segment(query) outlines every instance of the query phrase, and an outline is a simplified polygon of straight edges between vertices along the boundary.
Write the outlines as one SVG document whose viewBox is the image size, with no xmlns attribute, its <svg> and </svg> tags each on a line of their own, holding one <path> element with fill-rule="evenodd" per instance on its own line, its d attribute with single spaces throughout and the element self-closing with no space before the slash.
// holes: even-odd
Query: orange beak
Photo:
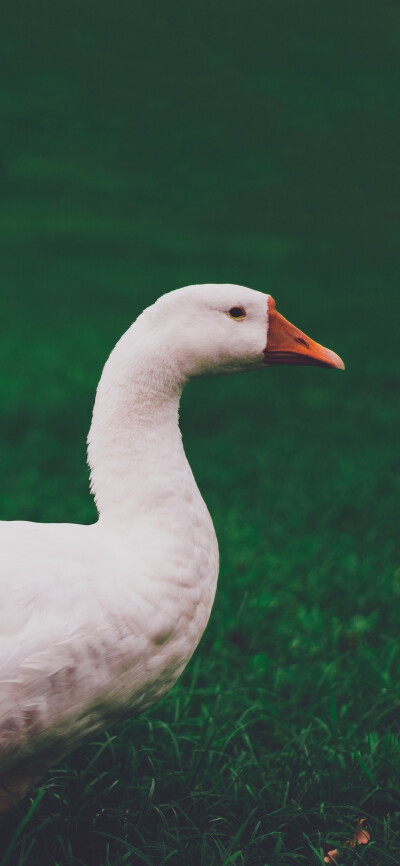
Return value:
<svg viewBox="0 0 400 866">
<path fill-rule="evenodd" d="M 345 365 L 339 356 L 331 350 L 325 348 L 308 337 L 277 312 L 274 299 L 270 296 L 268 300 L 268 326 L 267 345 L 264 351 L 264 362 L 268 365 L 282 364 L 287 365 L 310 365 L 343 369 Z"/>
</svg>

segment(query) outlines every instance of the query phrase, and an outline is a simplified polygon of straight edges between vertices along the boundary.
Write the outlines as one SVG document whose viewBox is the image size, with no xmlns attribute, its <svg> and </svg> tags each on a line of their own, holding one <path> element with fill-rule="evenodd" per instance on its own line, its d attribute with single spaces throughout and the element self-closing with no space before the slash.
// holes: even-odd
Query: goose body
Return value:
<svg viewBox="0 0 400 866">
<path fill-rule="evenodd" d="M 45 770 L 85 739 L 126 715 L 138 713 L 158 700 L 175 682 L 197 646 L 211 613 L 218 573 L 218 547 L 213 525 L 184 453 L 178 422 L 179 400 L 183 386 L 193 376 L 260 368 L 273 363 L 311 363 L 342 368 L 340 358 L 304 336 L 278 314 L 271 296 L 244 287 L 228 285 L 189 286 L 163 296 L 137 319 L 112 351 L 99 382 L 88 441 L 91 486 L 100 516 L 94 525 L 0 522 L 0 811 L 4 811 L 27 792 Z"/>
</svg>

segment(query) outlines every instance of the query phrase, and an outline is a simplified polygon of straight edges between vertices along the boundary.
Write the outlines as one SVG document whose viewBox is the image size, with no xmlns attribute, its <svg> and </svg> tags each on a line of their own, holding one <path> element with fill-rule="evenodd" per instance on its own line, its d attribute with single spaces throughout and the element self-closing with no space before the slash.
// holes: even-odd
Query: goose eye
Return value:
<svg viewBox="0 0 400 866">
<path fill-rule="evenodd" d="M 242 319 L 246 316 L 246 312 L 243 307 L 239 306 L 234 306 L 236 307 L 232 307 L 228 312 L 228 315 L 232 318 L 238 320 Z"/>
</svg>

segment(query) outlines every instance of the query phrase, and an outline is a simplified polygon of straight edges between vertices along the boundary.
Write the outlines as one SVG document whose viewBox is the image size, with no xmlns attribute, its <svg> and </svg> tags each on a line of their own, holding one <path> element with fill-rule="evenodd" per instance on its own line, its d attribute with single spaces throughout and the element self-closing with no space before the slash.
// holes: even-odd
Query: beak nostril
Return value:
<svg viewBox="0 0 400 866">
<path fill-rule="evenodd" d="M 308 341 L 303 337 L 297 337 L 295 338 L 296 342 L 297 342 L 303 345 L 307 348 L 310 348 L 310 345 Z"/>
</svg>

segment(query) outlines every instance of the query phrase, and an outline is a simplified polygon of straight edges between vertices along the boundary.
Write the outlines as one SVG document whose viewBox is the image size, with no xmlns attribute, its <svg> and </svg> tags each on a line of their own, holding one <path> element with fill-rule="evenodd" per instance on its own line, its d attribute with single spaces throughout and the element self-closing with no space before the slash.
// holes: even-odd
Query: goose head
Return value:
<svg viewBox="0 0 400 866">
<path fill-rule="evenodd" d="M 209 284 L 188 286 L 171 292 L 161 297 L 146 313 L 150 332 L 157 331 L 165 351 L 183 381 L 202 375 L 239 372 L 277 364 L 308 365 L 344 369 L 343 361 L 337 354 L 315 342 L 283 317 L 276 309 L 275 300 L 269 295 L 243 286 L 228 284 Z"/>
</svg>

